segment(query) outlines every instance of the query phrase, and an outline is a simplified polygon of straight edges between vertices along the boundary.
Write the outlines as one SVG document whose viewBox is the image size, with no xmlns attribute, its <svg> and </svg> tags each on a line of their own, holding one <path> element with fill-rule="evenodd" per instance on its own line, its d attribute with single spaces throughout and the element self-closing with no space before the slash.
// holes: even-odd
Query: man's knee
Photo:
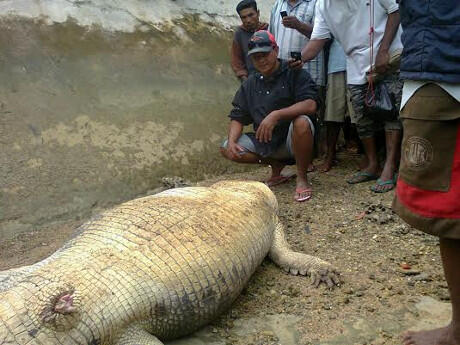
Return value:
<svg viewBox="0 0 460 345">
<path fill-rule="evenodd" d="M 294 133 L 298 135 L 310 134 L 313 132 L 312 131 L 309 120 L 303 116 L 299 116 L 293 120 L 293 129 Z"/>
</svg>

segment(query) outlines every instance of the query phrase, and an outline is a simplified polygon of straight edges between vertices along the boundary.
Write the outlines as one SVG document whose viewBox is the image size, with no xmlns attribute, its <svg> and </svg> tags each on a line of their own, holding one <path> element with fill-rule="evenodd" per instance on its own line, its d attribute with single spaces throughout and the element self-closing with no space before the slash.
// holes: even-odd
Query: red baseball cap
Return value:
<svg viewBox="0 0 460 345">
<path fill-rule="evenodd" d="M 262 52 L 269 52 L 276 48 L 277 44 L 274 36 L 269 32 L 265 30 L 259 30 L 254 33 L 250 39 L 248 43 L 248 56 L 255 53 Z"/>
</svg>

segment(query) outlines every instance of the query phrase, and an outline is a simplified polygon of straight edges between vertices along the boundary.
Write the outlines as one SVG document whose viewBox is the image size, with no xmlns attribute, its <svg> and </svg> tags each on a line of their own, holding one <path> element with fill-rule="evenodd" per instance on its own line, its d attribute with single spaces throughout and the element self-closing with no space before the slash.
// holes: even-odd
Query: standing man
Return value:
<svg viewBox="0 0 460 345">
<path fill-rule="evenodd" d="M 460 8 L 458 0 L 401 0 L 400 5 L 404 48 L 402 56 L 401 73 L 404 83 L 401 117 L 403 122 L 404 132 L 400 173 L 393 208 L 407 223 L 420 230 L 440 238 L 440 249 L 446 281 L 449 288 L 452 306 L 452 321 L 447 327 L 426 331 L 405 333 L 403 341 L 403 345 L 460 345 L 460 139 Z"/>
<path fill-rule="evenodd" d="M 257 7 L 257 4 L 255 0 L 243 0 L 237 5 L 236 10 L 242 22 L 242 24 L 235 32 L 231 50 L 231 66 L 237 78 L 242 82 L 248 78 L 248 75 L 256 71 L 248 54 L 248 42 L 255 31 L 261 30 L 265 30 L 269 27 L 267 23 L 260 22 L 260 12 Z"/>
<path fill-rule="evenodd" d="M 316 2 L 316 0 L 277 0 L 272 8 L 270 19 L 269 30 L 275 37 L 279 46 L 279 58 L 288 61 L 291 57 L 290 52 L 301 52 L 303 47 L 309 42 L 313 28 L 313 24 Z M 317 86 L 325 88 L 324 61 L 324 55 L 322 50 L 316 56 L 302 66 L 310 75 Z"/>
<path fill-rule="evenodd" d="M 249 76 L 236 93 L 233 102 L 233 109 L 230 114 L 230 123 L 228 135 L 228 139 L 222 144 L 221 151 L 224 157 L 238 163 L 266 164 L 271 166 L 272 176 L 266 182 L 269 186 L 287 181 L 288 177 L 280 174 L 286 164 L 295 162 L 297 169 L 296 191 L 293 198 L 299 202 L 309 200 L 312 196 L 312 190 L 307 178 L 307 168 L 311 162 L 313 146 L 314 126 L 310 116 L 314 117 L 317 109 L 316 96 L 316 87 L 306 70 L 289 68 L 287 62 L 278 59 L 278 48 L 274 36 L 267 31 L 257 31 L 250 40 L 248 53 L 254 65 L 258 72 Z M 253 124 L 255 133 L 243 133 L 243 126 Z"/>
<path fill-rule="evenodd" d="M 399 10 L 396 0 L 370 0 L 366 1 L 344 0 L 322 0 L 317 6 L 313 31 L 309 42 L 302 52 L 303 59 L 309 61 L 319 53 L 332 34 L 339 42 L 344 50 L 347 57 L 347 81 L 350 92 L 357 125 L 358 134 L 363 144 L 367 160 L 367 166 L 350 178 L 347 182 L 351 184 L 359 183 L 371 180 L 377 180 L 376 184 L 370 188 L 375 192 L 381 193 L 390 191 L 395 187 L 397 164 L 399 157 L 402 126 L 398 118 L 388 121 L 378 121 L 365 113 L 365 99 L 368 87 L 367 73 L 371 70 L 371 55 L 377 73 L 382 77 L 382 81 L 393 95 L 397 108 L 400 104 L 402 89 L 402 83 L 399 79 L 399 72 L 390 71 L 390 55 L 402 50 Z M 385 130 L 386 152 L 386 158 L 383 170 L 380 170 L 377 154 L 375 134 L 383 126 Z M 373 33 L 373 46 L 370 46 L 369 32 Z"/>
<path fill-rule="evenodd" d="M 319 168 L 321 172 L 327 172 L 332 168 L 336 160 L 336 150 L 337 142 L 341 127 L 344 126 L 347 117 L 351 118 L 351 124 L 355 124 L 355 121 L 347 90 L 346 75 L 346 57 L 342 48 L 336 39 L 333 39 L 329 52 L 328 67 L 328 77 L 326 91 L 326 104 L 324 120 L 326 128 L 326 141 L 327 145 L 326 156 L 323 163 Z M 352 142 L 351 138 L 345 138 Z M 353 130 L 350 127 L 350 132 Z"/>
</svg>

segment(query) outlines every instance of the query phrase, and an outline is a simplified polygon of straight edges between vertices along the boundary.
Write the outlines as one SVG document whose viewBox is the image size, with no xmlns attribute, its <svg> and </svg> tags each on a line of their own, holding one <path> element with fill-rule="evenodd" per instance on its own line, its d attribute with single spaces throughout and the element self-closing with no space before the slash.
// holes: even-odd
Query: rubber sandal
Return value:
<svg viewBox="0 0 460 345">
<path fill-rule="evenodd" d="M 387 180 L 377 179 L 376 184 L 370 187 L 370 190 L 376 193 L 384 193 L 388 192 L 392 190 L 396 187 L 396 175 L 392 178 L 394 179 Z M 390 188 L 379 189 L 376 187 L 380 187 L 382 186 L 390 186 Z"/>
<path fill-rule="evenodd" d="M 349 179 L 347 181 L 348 184 L 355 184 L 370 181 L 379 179 L 377 178 L 379 177 L 375 175 L 365 171 L 360 171 L 356 173 Z"/>
<path fill-rule="evenodd" d="M 298 202 L 301 202 L 306 201 L 312 198 L 312 196 L 313 190 L 309 187 L 307 188 L 296 188 L 295 193 L 294 200 Z M 311 193 L 309 195 L 301 196 L 301 195 L 305 193 L 307 192 Z"/>
<path fill-rule="evenodd" d="M 271 178 L 266 181 L 265 180 L 265 184 L 269 187 L 272 187 L 287 182 L 297 176 L 295 175 L 297 174 L 293 174 L 291 175 L 282 175 L 274 177 Z"/>
</svg>

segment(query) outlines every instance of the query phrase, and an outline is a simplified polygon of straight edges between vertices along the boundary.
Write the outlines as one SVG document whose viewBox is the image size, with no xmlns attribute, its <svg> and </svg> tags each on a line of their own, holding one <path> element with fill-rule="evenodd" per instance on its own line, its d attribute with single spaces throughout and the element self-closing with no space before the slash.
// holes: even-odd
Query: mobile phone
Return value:
<svg viewBox="0 0 460 345">
<path fill-rule="evenodd" d="M 283 16 L 283 18 L 287 16 L 287 14 L 288 16 L 287 11 L 281 11 L 280 14 L 282 18 Z"/>
<path fill-rule="evenodd" d="M 291 59 L 292 58 L 296 60 L 301 60 L 301 52 L 290 52 Z"/>
</svg>

